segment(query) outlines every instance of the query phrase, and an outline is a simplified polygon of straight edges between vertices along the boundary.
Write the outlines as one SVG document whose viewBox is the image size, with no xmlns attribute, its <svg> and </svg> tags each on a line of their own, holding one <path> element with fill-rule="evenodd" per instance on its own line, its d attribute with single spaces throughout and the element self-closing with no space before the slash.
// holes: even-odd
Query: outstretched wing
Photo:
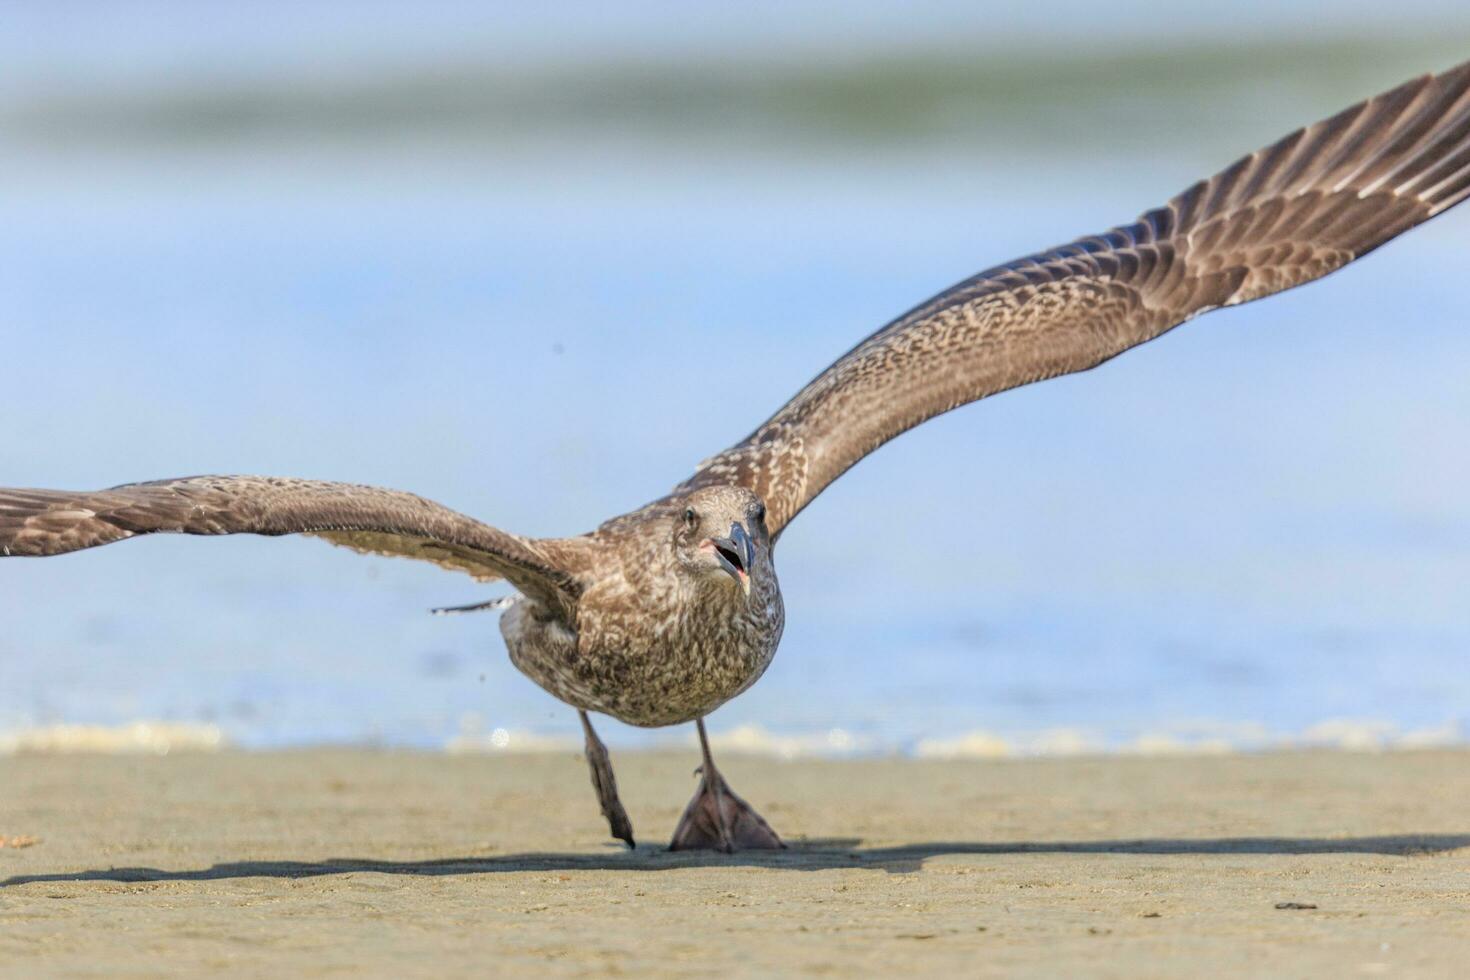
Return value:
<svg viewBox="0 0 1470 980">
<path fill-rule="evenodd" d="M 210 535 L 245 533 L 264 535 L 308 534 L 366 553 L 421 559 L 486 581 L 504 578 L 526 593 L 565 604 L 576 601 L 577 588 L 570 573 L 558 567 L 550 543 L 534 541 L 504 532 L 413 494 L 367 486 L 286 478 L 246 476 L 200 476 L 126 485 L 95 492 L 0 488 L 0 556 L 48 556 L 98 546 L 145 534 L 164 532 Z"/>
<path fill-rule="evenodd" d="M 1437 76 L 1423 76 L 1288 136 L 1192 187 L 1134 223 L 988 270 L 945 291 L 872 335 L 823 372 L 744 441 L 703 463 L 679 491 L 712 484 L 742 484 L 764 497 L 773 536 L 834 479 L 885 442 L 935 415 L 1012 387 L 1091 368 L 1210 309 L 1260 298 L 1321 277 L 1463 200 L 1470 192 L 1470 62 Z"/>
</svg>

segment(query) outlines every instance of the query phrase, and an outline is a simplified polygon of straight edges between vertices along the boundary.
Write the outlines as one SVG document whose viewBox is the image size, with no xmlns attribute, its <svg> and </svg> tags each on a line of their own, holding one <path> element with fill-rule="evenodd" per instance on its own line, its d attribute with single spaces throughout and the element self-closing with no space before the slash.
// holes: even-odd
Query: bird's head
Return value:
<svg viewBox="0 0 1470 980">
<path fill-rule="evenodd" d="M 696 490 L 676 500 L 677 508 L 673 513 L 673 543 L 679 562 L 688 573 L 711 580 L 723 581 L 749 596 L 754 580 L 770 573 L 770 538 L 765 525 L 765 506 L 757 495 L 747 489 L 731 486 L 714 486 Z"/>
</svg>

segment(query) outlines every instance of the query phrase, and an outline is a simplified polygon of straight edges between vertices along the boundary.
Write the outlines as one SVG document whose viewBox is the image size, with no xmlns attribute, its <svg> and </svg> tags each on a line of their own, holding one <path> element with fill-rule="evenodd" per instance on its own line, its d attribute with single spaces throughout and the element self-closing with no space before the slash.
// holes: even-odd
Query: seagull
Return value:
<svg viewBox="0 0 1470 980">
<path fill-rule="evenodd" d="M 500 630 L 513 664 L 544 689 L 579 712 L 594 789 L 613 835 L 634 847 L 633 827 L 620 800 L 609 756 L 588 715 L 594 711 L 640 727 L 696 724 L 702 755 L 699 786 L 673 833 L 671 849 L 773 849 L 785 846 L 769 824 L 730 788 L 712 760 L 703 718 L 759 680 L 777 651 L 785 615 L 772 549 L 790 523 L 824 488 L 885 442 L 939 414 L 1011 388 L 1092 368 L 1207 311 L 1260 298 L 1323 277 L 1470 196 L 1470 61 L 1441 74 L 1421 76 L 1251 153 L 1128 224 L 983 271 L 926 301 L 873 334 L 834 362 L 744 440 L 707 460 L 667 495 L 576 537 L 535 539 L 500 530 L 411 493 L 360 485 L 278 477 L 202 476 L 129 484 L 94 492 L 0 488 L 0 556 L 52 556 L 153 533 L 308 535 L 367 554 L 413 558 L 513 588 L 512 597 L 461 609 L 500 608 Z"/>
</svg>

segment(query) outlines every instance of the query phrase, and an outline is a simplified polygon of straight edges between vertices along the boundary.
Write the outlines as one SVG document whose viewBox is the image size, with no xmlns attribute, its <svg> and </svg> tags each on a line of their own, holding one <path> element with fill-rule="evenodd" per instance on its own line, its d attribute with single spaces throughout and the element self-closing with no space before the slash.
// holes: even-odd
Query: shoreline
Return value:
<svg viewBox="0 0 1470 980">
<path fill-rule="evenodd" d="M 886 742 L 838 726 L 818 731 L 779 731 L 746 722 L 710 732 L 710 741 L 717 756 L 744 755 L 756 758 L 850 760 L 854 759 L 977 760 L 1032 758 L 1183 757 L 1302 751 L 1388 752 L 1430 750 L 1470 750 L 1470 734 L 1459 720 L 1408 728 L 1384 719 L 1343 717 L 1325 719 L 1296 732 L 1278 731 L 1256 722 L 1205 722 L 1143 729 L 1121 740 L 1081 727 L 1044 728 L 1021 733 L 979 729 Z M 0 729 L 0 755 L 96 753 L 166 755 L 174 751 L 413 751 L 459 755 L 517 755 L 582 751 L 582 734 L 485 727 L 475 715 L 462 722 L 459 734 L 440 740 L 382 743 L 359 740 L 254 744 L 248 739 L 235 739 L 222 725 L 143 718 L 120 724 L 51 723 Z M 692 729 L 678 725 L 629 745 L 614 734 L 605 739 L 616 754 L 674 752 L 698 748 Z"/>
</svg>

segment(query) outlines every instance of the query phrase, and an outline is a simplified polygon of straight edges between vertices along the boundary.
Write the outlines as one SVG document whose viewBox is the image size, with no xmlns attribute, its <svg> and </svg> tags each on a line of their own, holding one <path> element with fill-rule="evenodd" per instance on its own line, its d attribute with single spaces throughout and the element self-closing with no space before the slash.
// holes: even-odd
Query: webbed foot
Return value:
<svg viewBox="0 0 1470 980">
<path fill-rule="evenodd" d="M 709 849 L 730 853 L 739 850 L 771 850 L 784 849 L 785 845 L 764 819 L 740 797 L 733 793 L 713 763 L 703 720 L 696 721 L 703 759 L 700 787 L 686 809 L 675 831 L 669 847 L 671 851 Z"/>
<path fill-rule="evenodd" d="M 669 850 L 717 850 L 726 853 L 742 850 L 780 850 L 786 846 L 762 816 L 731 790 L 719 773 L 706 770 L 701 780 L 700 788 L 684 812 L 669 846 Z"/>
</svg>

